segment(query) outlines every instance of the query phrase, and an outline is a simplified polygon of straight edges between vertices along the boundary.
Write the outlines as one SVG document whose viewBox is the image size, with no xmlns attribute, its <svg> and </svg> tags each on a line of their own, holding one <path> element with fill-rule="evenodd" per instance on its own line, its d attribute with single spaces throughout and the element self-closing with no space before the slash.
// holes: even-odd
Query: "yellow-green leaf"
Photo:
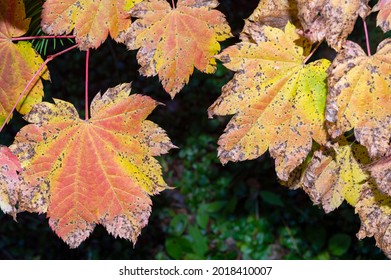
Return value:
<svg viewBox="0 0 391 280">
<path fill-rule="evenodd" d="M 361 145 L 349 143 L 343 139 L 333 146 L 332 150 L 319 150 L 315 152 L 313 157 L 307 167 L 302 183 L 303 188 L 310 197 L 314 204 L 322 206 L 326 213 L 330 212 L 339 207 L 344 200 L 353 206 L 356 205 L 363 189 L 363 184 L 368 180 L 368 174 L 362 168 L 362 164 L 367 164 L 370 160 L 365 148 Z"/>
<path fill-rule="evenodd" d="M 11 39 L 24 35 L 29 28 L 30 20 L 25 18 L 25 10 L 23 1 L 16 1 L 0 0 L 0 126 L 4 122 L 20 95 L 43 63 L 42 59 L 39 55 L 33 48 L 31 42 L 23 42 L 13 43 Z M 21 114 L 25 114 L 29 112 L 33 105 L 41 101 L 44 93 L 42 83 L 38 75 L 27 89 L 24 96 L 18 104 L 16 108 Z M 50 78 L 46 66 L 40 76 L 45 79 Z"/>
<path fill-rule="evenodd" d="M 330 64 L 328 60 L 322 59 L 306 65 L 302 64 L 310 50 L 310 46 L 306 40 L 298 35 L 294 26 L 288 22 L 284 31 L 276 28 L 261 26 L 257 23 L 252 23 L 254 33 L 247 32 L 248 39 L 224 50 L 218 57 L 226 67 L 236 72 L 234 77 L 223 89 L 222 95 L 209 109 L 209 115 L 228 115 L 235 114 L 219 140 L 218 154 L 222 163 L 256 158 L 260 156 L 269 148 L 271 154 L 276 160 L 276 170 L 280 179 L 288 180 L 289 175 L 296 167 L 302 163 L 311 149 L 313 139 L 319 143 L 325 143 L 326 133 L 323 126 L 326 95 L 327 90 L 326 81 L 327 76 L 326 71 Z"/>
</svg>

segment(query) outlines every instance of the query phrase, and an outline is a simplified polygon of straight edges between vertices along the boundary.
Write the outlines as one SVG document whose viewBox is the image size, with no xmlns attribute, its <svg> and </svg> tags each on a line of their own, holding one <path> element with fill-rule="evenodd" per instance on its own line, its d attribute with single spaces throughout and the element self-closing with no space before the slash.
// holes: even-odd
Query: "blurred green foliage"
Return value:
<svg viewBox="0 0 391 280">
<path fill-rule="evenodd" d="M 173 101 L 165 93 L 157 78 L 146 78 L 139 75 L 134 51 L 130 52 L 122 45 L 109 40 L 101 48 L 91 53 L 90 68 L 90 100 L 99 91 L 103 92 L 108 88 L 124 82 L 133 81 L 133 92 L 144 93 L 165 104 L 154 111 L 150 118 L 164 128 L 173 141 L 180 149 L 174 150 L 159 159 L 163 167 L 164 177 L 172 188 L 153 198 L 153 211 L 148 225 L 143 231 L 134 247 L 130 242 L 112 237 L 99 225 L 92 234 L 79 248 L 71 250 L 51 231 L 44 215 L 21 213 L 16 224 L 9 216 L 0 213 L 0 259 L 7 259 L 385 259 L 383 253 L 376 247 L 373 239 L 357 240 L 355 235 L 359 229 L 360 223 L 352 208 L 345 204 L 332 213 L 327 215 L 312 203 L 302 190 L 290 190 L 280 185 L 276 179 L 273 160 L 266 154 L 257 160 L 221 165 L 217 157 L 217 141 L 230 117 L 208 120 L 207 109 L 220 95 L 222 86 L 232 78 L 232 73 L 219 64 L 215 75 L 208 75 L 195 71 L 189 83 Z M 49 64 L 52 82 L 45 82 L 45 100 L 51 101 L 52 96 L 74 103 L 82 117 L 84 105 L 84 52 L 73 51 L 56 59 Z M 223 43 L 223 48 L 238 41 L 237 36 L 243 25 L 243 18 L 248 18 L 258 1 L 245 1 L 223 0 L 218 8 L 226 15 L 236 37 Z M 1 135 L 0 144 L 9 145 L 18 129 L 26 123 L 17 113 Z M 323 44 L 318 53 L 331 58 L 335 54 Z M 359 27 L 352 36 L 355 41 L 362 43 L 363 31 Z M 369 24 L 372 37 L 379 33 L 373 26 L 374 16 L 370 16 Z M 48 43 L 47 50 L 49 54 L 58 51 L 60 44 L 54 47 Z M 65 48 L 70 42 L 64 41 Z"/>
</svg>

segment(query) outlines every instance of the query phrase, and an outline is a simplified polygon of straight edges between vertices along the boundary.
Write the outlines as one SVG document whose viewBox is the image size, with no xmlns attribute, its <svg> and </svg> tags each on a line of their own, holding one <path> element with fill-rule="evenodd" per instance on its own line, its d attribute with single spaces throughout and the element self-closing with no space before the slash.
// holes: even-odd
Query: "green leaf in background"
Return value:
<svg viewBox="0 0 391 280">
<path fill-rule="evenodd" d="M 180 237 L 170 238 L 166 240 L 165 245 L 167 253 L 171 258 L 176 259 L 183 259 L 185 255 L 186 254 L 191 251 L 192 245 L 186 238 L 178 236 Z"/>
<path fill-rule="evenodd" d="M 200 207 L 200 209 L 206 211 L 204 212 L 213 213 L 220 211 L 227 203 L 227 201 L 215 201 L 215 202 L 203 204 Z"/>
<path fill-rule="evenodd" d="M 205 212 L 203 210 L 199 210 L 197 213 L 196 217 L 196 221 L 200 228 L 205 229 L 207 229 L 206 228 L 208 224 L 209 219 L 209 215 Z"/>
<path fill-rule="evenodd" d="M 196 226 L 190 225 L 189 228 L 189 234 L 192 239 L 192 246 L 194 253 L 195 253 L 200 257 L 204 257 L 208 250 L 207 238 L 201 233 L 200 229 Z"/>
<path fill-rule="evenodd" d="M 328 252 L 326 251 L 324 251 L 322 252 L 316 256 L 315 255 L 315 259 L 320 260 L 329 260 L 330 258 L 330 256 Z"/>
<path fill-rule="evenodd" d="M 274 206 L 278 206 L 281 207 L 285 206 L 283 202 L 279 196 L 272 192 L 268 191 L 261 191 L 260 194 L 261 197 L 264 202 Z"/>
<path fill-rule="evenodd" d="M 170 233 L 176 236 L 179 236 L 183 234 L 188 224 L 188 217 L 184 214 L 178 214 L 172 219 L 169 226 L 170 228 Z"/>
<path fill-rule="evenodd" d="M 337 256 L 341 256 L 347 252 L 350 246 L 351 242 L 351 238 L 349 235 L 342 233 L 337 233 L 339 234 L 334 234 L 330 239 L 328 244 L 328 248 L 331 254 Z"/>
</svg>

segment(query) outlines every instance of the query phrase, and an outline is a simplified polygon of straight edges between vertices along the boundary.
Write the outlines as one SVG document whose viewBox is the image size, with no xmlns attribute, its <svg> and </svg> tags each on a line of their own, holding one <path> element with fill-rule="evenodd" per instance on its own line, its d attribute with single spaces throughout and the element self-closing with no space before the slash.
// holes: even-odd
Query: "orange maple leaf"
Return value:
<svg viewBox="0 0 391 280">
<path fill-rule="evenodd" d="M 72 248 L 76 247 L 87 238 L 97 223 L 101 224 L 112 234 L 135 242 L 141 230 L 147 223 L 151 208 L 150 196 L 168 188 L 162 177 L 161 167 L 154 157 L 168 152 L 173 146 L 163 130 L 153 123 L 145 119 L 158 104 L 149 97 L 136 94 L 129 96 L 130 84 L 123 84 L 107 91 L 104 95 L 98 94 L 91 103 L 91 118 L 87 121 L 79 119 L 76 109 L 69 103 L 57 99 L 54 104 L 44 102 L 36 105 L 26 118 L 31 123 L 23 128 L 17 135 L 11 149 L 20 159 L 24 171 L 22 177 L 26 185 L 21 189 L 20 209 L 35 212 L 47 212 L 50 226 Z"/>
<path fill-rule="evenodd" d="M 29 42 L 23 42 L 13 43 L 11 39 L 24 35 L 27 31 L 30 23 L 30 19 L 26 19 L 25 8 L 23 2 L 14 0 L 10 1 L 4 0 L 0 0 L 0 30 L 0 126 L 5 120 L 15 104 L 19 96 L 23 91 L 28 83 L 33 77 L 43 63 L 42 59 Z M 44 93 L 42 82 L 38 76 L 26 91 L 25 96 L 19 103 L 16 108 L 20 113 L 25 114 L 29 112 L 33 105 L 41 101 Z M 50 79 L 46 66 L 40 76 L 45 79 Z"/>
<path fill-rule="evenodd" d="M 123 42 L 123 34 L 129 28 L 131 21 L 128 12 L 132 6 L 143 0 L 101 0 L 97 1 L 91 0 L 82 1 L 70 0 L 61 1 L 53 0 L 48 0 L 43 4 L 42 19 L 42 29 L 45 33 L 54 35 L 69 34 L 74 28 L 74 34 L 80 49 L 85 50 L 89 48 L 98 48 L 107 38 L 109 33 L 112 38 L 119 42 Z"/>
<path fill-rule="evenodd" d="M 381 26 L 379 27 L 385 32 L 391 30 L 391 0 L 381 0 L 373 7 L 372 11 L 379 11 L 377 17 L 377 26 Z"/>
<path fill-rule="evenodd" d="M 193 72 L 195 67 L 204 73 L 214 73 L 216 69 L 216 62 L 214 57 L 220 50 L 219 42 L 231 37 L 230 28 L 223 14 L 213 8 L 218 6 L 218 0 L 178 0 L 176 8 L 172 8 L 166 0 L 146 0 L 136 5 L 129 14 L 138 18 L 131 26 L 127 34 L 126 43 L 129 49 L 139 49 L 137 56 L 138 61 L 141 65 L 140 74 L 147 76 L 159 76 L 164 88 L 173 98 L 188 82 L 190 76 Z"/>
</svg>

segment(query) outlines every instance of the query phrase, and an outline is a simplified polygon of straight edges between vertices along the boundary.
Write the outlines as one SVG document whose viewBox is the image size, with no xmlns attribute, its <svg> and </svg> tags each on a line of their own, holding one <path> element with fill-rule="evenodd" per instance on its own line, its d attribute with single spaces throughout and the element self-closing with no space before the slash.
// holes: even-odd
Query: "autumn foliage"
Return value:
<svg viewBox="0 0 391 280">
<path fill-rule="evenodd" d="M 43 7 L 41 26 L 44 32 L 54 36 L 69 35 L 75 37 L 77 47 L 88 55 L 91 48 L 98 48 L 109 36 L 132 50 L 138 50 L 137 58 L 142 76 L 157 76 L 166 92 L 173 98 L 185 87 L 195 69 L 210 75 L 216 71 L 217 60 L 234 73 L 233 78 L 222 89 L 222 94 L 207 110 L 210 118 L 217 116 L 232 116 L 218 143 L 217 155 L 222 164 L 258 158 L 268 151 L 275 162 L 276 173 L 282 184 L 292 188 L 302 188 L 315 204 L 330 213 L 346 201 L 354 208 L 362 223 L 357 238 L 374 237 L 379 247 L 391 258 L 391 39 L 384 39 L 372 55 L 368 40 L 365 51 L 358 43 L 347 40 L 358 19 L 363 20 L 372 13 L 377 12 L 377 25 L 385 32 L 390 30 L 391 0 L 381 0 L 372 8 L 366 0 L 345 1 L 319 0 L 307 1 L 261 0 L 253 14 L 246 20 L 237 43 L 221 51 L 220 43 L 233 35 L 223 13 L 217 10 L 218 0 L 187 0 L 57 1 L 47 0 Z M 25 19 L 24 2 L 0 0 L 0 124 L 4 124 L 16 108 L 29 123 L 19 131 L 10 147 L 0 147 L 0 202 L 1 210 L 16 217 L 20 211 L 46 213 L 51 228 L 73 249 L 87 238 L 97 224 L 103 225 L 109 233 L 135 242 L 142 228 L 147 225 L 151 209 L 151 197 L 168 188 L 156 157 L 168 153 L 174 146 L 164 131 L 156 124 L 146 119 L 158 103 L 149 97 L 131 93 L 130 84 L 122 84 L 96 95 L 90 106 L 91 118 L 86 103 L 86 117 L 83 121 L 72 104 L 55 98 L 54 103 L 40 102 L 44 93 L 41 78 L 50 79 L 44 62 L 28 42 L 12 42 L 28 31 L 29 19 Z M 310 60 L 323 40 L 337 53 L 333 61 L 324 58 Z"/>
</svg>

